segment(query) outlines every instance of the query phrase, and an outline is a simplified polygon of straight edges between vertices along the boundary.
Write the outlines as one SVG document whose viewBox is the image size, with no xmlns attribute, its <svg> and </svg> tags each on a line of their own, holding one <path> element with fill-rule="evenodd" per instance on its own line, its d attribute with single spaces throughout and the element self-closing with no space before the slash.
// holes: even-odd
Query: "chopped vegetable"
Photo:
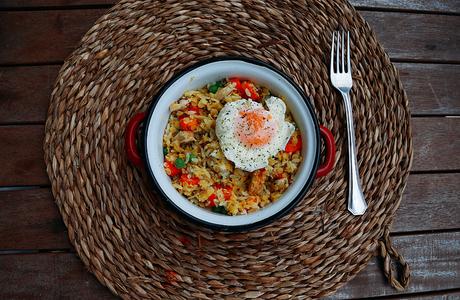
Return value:
<svg viewBox="0 0 460 300">
<path fill-rule="evenodd" d="M 165 170 L 168 175 L 172 177 L 176 176 L 180 174 L 181 174 L 181 170 L 177 168 L 176 167 L 173 163 L 169 161 L 165 161 L 164 164 Z"/>
<path fill-rule="evenodd" d="M 257 91 L 256 87 L 255 86 L 252 82 L 248 81 L 244 81 L 241 85 L 242 92 L 246 98 L 247 96 L 253 100 L 258 101 L 260 100 L 260 95 Z"/>
<path fill-rule="evenodd" d="M 214 95 L 214 98 L 220 101 L 226 97 L 230 95 L 234 92 L 235 88 L 235 84 L 228 84 L 218 90 Z"/>
<path fill-rule="evenodd" d="M 302 148 L 302 140 L 300 135 L 294 135 L 296 136 L 292 136 L 285 148 L 285 152 L 290 153 L 292 153 L 300 151 Z"/>
<path fill-rule="evenodd" d="M 201 114 L 201 110 L 198 106 L 192 105 L 191 105 L 188 107 L 188 111 L 189 115 L 192 114 L 197 114 L 197 115 Z"/>
<path fill-rule="evenodd" d="M 216 207 L 212 207 L 211 210 L 216 213 L 225 214 L 227 214 L 227 211 L 225 207 L 223 206 L 214 206 Z"/>
<path fill-rule="evenodd" d="M 193 176 L 193 177 L 188 174 L 182 174 L 180 178 L 180 182 L 184 185 L 184 184 L 191 185 L 198 185 L 200 181 L 201 180 L 197 177 Z"/>
<path fill-rule="evenodd" d="M 199 120 L 194 118 L 188 117 L 184 115 L 183 115 L 179 117 L 179 124 L 181 129 L 185 131 L 193 131 L 198 128 L 199 124 Z"/>
<path fill-rule="evenodd" d="M 186 157 L 185 162 L 186 164 L 190 162 L 194 162 L 194 159 L 196 159 L 196 156 L 192 153 L 186 153 Z"/>
<path fill-rule="evenodd" d="M 168 154 L 168 150 L 167 147 L 163 147 L 163 154 L 166 156 Z"/>
<path fill-rule="evenodd" d="M 216 197 L 217 198 L 216 194 L 212 193 L 214 194 L 211 194 L 208 198 L 208 199 L 210 202 L 209 207 L 214 207 L 216 206 L 215 201 Z"/>
<path fill-rule="evenodd" d="M 194 163 L 197 163 L 198 162 L 198 158 L 192 153 L 191 154 L 190 161 Z"/>
<path fill-rule="evenodd" d="M 221 189 L 225 200 L 229 200 L 230 199 L 232 194 L 233 188 L 232 186 L 222 186 L 221 184 L 217 183 L 215 185 L 214 183 L 214 188 L 217 190 Z"/>
<path fill-rule="evenodd" d="M 281 179 L 286 177 L 286 174 L 282 173 L 278 173 L 272 176 L 274 179 Z"/>
<path fill-rule="evenodd" d="M 244 97 L 244 90 L 243 90 L 241 82 L 239 78 L 230 78 L 228 81 L 235 84 L 235 88 L 234 88 L 238 94 L 240 94 L 241 97 Z"/>
<path fill-rule="evenodd" d="M 229 186 L 227 186 L 222 189 L 222 190 L 224 197 L 225 200 L 229 200 L 231 197 L 233 189 L 233 187 Z"/>
<path fill-rule="evenodd" d="M 219 88 L 223 86 L 223 83 L 220 81 L 218 81 L 208 87 L 208 91 L 211 93 L 215 94 L 218 90 Z"/>
<path fill-rule="evenodd" d="M 178 169 L 185 168 L 186 164 L 186 162 L 181 158 L 177 158 L 174 163 L 175 167 L 180 168 Z"/>
</svg>

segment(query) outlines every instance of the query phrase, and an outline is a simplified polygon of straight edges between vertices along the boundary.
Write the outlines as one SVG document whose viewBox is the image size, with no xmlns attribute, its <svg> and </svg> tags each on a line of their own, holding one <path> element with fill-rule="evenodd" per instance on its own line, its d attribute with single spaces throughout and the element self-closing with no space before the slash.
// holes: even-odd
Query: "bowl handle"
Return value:
<svg viewBox="0 0 460 300">
<path fill-rule="evenodd" d="M 125 147 L 127 154 L 128 159 L 135 167 L 139 168 L 143 168 L 143 164 L 141 156 L 139 152 L 136 140 L 138 133 L 139 127 L 144 120 L 146 116 L 146 112 L 142 112 L 133 116 L 128 123 L 125 133 Z"/>
<path fill-rule="evenodd" d="M 334 166 L 335 162 L 336 151 L 335 140 L 333 135 L 330 130 L 325 127 L 320 125 L 320 133 L 325 142 L 326 152 L 326 158 L 324 162 L 318 169 L 316 174 L 316 178 L 325 176 L 331 172 Z"/>
</svg>

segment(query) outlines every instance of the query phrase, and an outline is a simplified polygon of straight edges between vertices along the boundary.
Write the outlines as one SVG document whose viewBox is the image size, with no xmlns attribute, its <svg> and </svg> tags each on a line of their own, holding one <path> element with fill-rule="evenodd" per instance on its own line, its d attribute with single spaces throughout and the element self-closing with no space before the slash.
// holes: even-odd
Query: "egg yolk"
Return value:
<svg viewBox="0 0 460 300">
<path fill-rule="evenodd" d="M 253 109 L 249 110 L 240 111 L 236 118 L 236 135 L 240 142 L 250 148 L 254 148 L 263 146 L 269 144 L 273 138 L 278 127 L 271 114 L 271 113 L 263 109 Z"/>
</svg>

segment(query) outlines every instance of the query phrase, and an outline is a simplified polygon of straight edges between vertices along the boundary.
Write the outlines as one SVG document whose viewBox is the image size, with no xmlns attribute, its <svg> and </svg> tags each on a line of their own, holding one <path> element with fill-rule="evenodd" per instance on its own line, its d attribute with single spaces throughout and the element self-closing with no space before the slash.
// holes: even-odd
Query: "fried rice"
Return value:
<svg viewBox="0 0 460 300">
<path fill-rule="evenodd" d="M 247 172 L 234 167 L 233 163 L 226 159 L 220 148 L 218 139 L 215 132 L 216 120 L 218 113 L 226 103 L 242 99 L 241 94 L 236 90 L 234 82 L 225 79 L 197 90 L 185 92 L 182 97 L 170 106 L 171 113 L 163 136 L 164 164 L 166 173 L 170 176 L 173 186 L 184 196 L 194 204 L 221 214 L 232 215 L 247 214 L 258 210 L 279 199 L 293 181 L 302 159 L 300 149 L 295 149 L 281 151 L 275 156 L 269 159 L 269 163 L 266 168 L 252 172 Z M 301 145 L 300 132 L 288 109 L 285 119 L 297 127 L 288 145 Z M 254 85 L 254 89 L 258 94 L 259 100 L 262 104 L 271 94 L 270 90 L 266 87 Z"/>
</svg>

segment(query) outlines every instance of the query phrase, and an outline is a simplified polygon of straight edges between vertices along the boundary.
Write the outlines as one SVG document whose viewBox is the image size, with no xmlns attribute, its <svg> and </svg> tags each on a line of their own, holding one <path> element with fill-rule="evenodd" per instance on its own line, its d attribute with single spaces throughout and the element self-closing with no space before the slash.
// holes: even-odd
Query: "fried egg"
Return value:
<svg viewBox="0 0 460 300">
<path fill-rule="evenodd" d="M 272 96 L 265 101 L 268 110 L 267 111 L 261 103 L 245 99 L 227 103 L 218 114 L 216 122 L 216 134 L 219 140 L 220 146 L 226 158 L 234 163 L 235 167 L 250 172 L 264 168 L 268 165 L 269 158 L 276 155 L 280 151 L 284 149 L 295 129 L 294 125 L 285 121 L 286 105 L 281 99 Z"/>
</svg>

